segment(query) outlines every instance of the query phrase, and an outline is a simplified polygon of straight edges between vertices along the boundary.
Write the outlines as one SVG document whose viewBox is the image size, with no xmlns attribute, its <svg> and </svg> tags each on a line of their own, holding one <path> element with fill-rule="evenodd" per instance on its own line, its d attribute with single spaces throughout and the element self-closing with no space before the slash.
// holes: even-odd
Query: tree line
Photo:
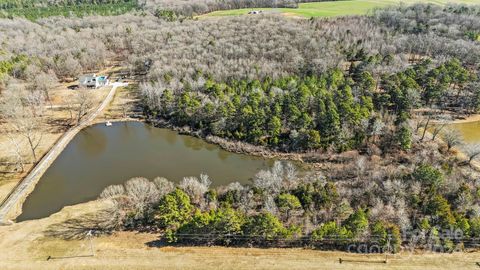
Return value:
<svg viewBox="0 0 480 270">
<path fill-rule="evenodd" d="M 190 1 L 182 0 L 178 1 L 172 0 L 147 0 L 143 3 L 148 10 L 154 10 L 157 15 L 169 13 L 175 15 L 175 17 L 189 17 L 209 13 L 214 11 L 223 10 L 249 8 L 297 8 L 299 3 L 315 2 L 332 1 L 333 0 L 254 0 L 200 0 Z"/>
<path fill-rule="evenodd" d="M 107 4 L 116 4 L 128 2 L 131 0 L 4 0 L 0 5 L 0 9 L 23 8 L 34 8 L 52 6 L 71 6 L 87 4 L 94 4 L 98 5 Z"/>
<path fill-rule="evenodd" d="M 36 20 L 47 17 L 56 16 L 63 16 L 67 17 L 72 16 L 76 16 L 80 17 L 92 15 L 110 16 L 123 14 L 139 8 L 137 0 L 122 0 L 86 1 L 54 1 L 53 3 L 50 1 L 28 0 L 30 1 L 8 1 L 0 3 L 0 18 L 6 18 L 23 17 L 29 20 Z"/>
<path fill-rule="evenodd" d="M 158 101 L 149 105 L 147 114 L 169 120 L 174 124 L 180 126 L 186 125 L 194 129 L 202 130 L 208 134 L 249 142 L 254 144 L 265 145 L 284 150 L 309 150 L 329 147 L 335 143 L 346 149 L 354 148 L 359 144 L 354 137 L 346 137 L 342 143 L 340 134 L 343 130 L 359 126 L 361 122 L 368 122 L 373 111 L 373 82 L 370 74 L 366 73 L 357 81 L 345 76 L 342 71 L 336 69 L 318 77 L 314 76 L 305 78 L 287 77 L 275 80 L 267 78 L 263 81 L 252 81 L 240 80 L 225 84 L 208 79 L 197 78 L 205 82 L 195 84 L 196 89 L 186 90 L 191 86 L 185 85 L 185 92 L 175 93 L 166 88 L 161 94 L 147 87 L 144 91 L 146 102 Z M 361 88 L 356 97 L 352 92 L 355 88 Z M 366 87 L 359 87 L 363 83 L 367 83 Z"/>
<path fill-rule="evenodd" d="M 195 245 L 219 245 L 273 247 L 309 246 L 314 248 L 347 250 L 351 244 L 361 243 L 378 247 L 373 252 L 396 252 L 409 245 L 448 252 L 471 246 L 480 235 L 480 218 L 464 208 L 465 196 L 478 201 L 480 195 L 465 184 L 446 192 L 441 190 L 450 176 L 442 169 L 423 163 L 414 164 L 397 176 L 402 183 L 387 181 L 372 194 L 352 185 L 348 189 L 340 182 L 329 180 L 323 175 L 312 175 L 300 176 L 293 165 L 289 163 L 276 162 L 270 169 L 259 171 L 249 186 L 235 183 L 219 187 L 211 187 L 211 181 L 207 175 L 185 178 L 177 185 L 160 176 L 152 181 L 142 178 L 133 178 L 124 184 L 107 187 L 99 197 L 114 202 L 114 211 L 109 220 L 107 228 L 118 230 L 135 230 L 160 231 L 162 242 Z M 406 199 L 399 205 L 372 203 L 371 196 L 392 201 Z M 367 161 L 361 169 L 369 171 Z M 346 196 L 350 192 L 356 192 L 356 197 Z M 378 181 L 371 178 L 362 182 Z"/>
<path fill-rule="evenodd" d="M 55 16 L 76 16 L 81 17 L 91 15 L 109 16 L 122 14 L 137 10 L 141 10 L 153 14 L 158 17 L 170 20 L 175 20 L 178 18 L 191 18 L 196 15 L 208 13 L 213 11 L 222 10 L 246 8 L 297 8 L 299 1 L 293 0 L 229 0 L 225 1 L 213 0 L 178 1 L 166 0 L 144 0 L 140 1 L 136 0 L 7 0 L 0 3 L 0 16 L 5 18 L 24 17 L 30 20 L 35 20 L 46 17 Z M 305 0 L 299 2 L 315 2 L 312 0 Z"/>
</svg>

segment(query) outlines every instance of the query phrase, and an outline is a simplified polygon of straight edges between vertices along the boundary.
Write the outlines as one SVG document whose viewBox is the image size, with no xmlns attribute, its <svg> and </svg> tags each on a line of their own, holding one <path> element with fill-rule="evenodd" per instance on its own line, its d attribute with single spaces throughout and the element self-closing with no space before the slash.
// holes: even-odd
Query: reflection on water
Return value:
<svg viewBox="0 0 480 270">
<path fill-rule="evenodd" d="M 176 133 L 172 132 L 169 132 L 167 133 L 163 136 L 166 141 L 171 145 L 175 144 L 177 142 L 178 136 Z M 148 128 L 152 128 L 154 127 L 150 127 Z M 152 132 L 150 133 L 154 133 L 156 132 Z"/>
<path fill-rule="evenodd" d="M 82 151 L 87 156 L 93 157 L 98 155 L 102 153 L 105 149 L 107 145 L 107 140 L 106 136 L 103 131 L 104 130 L 98 129 L 88 129 L 84 131 L 84 136 L 81 136 L 78 141 L 77 146 L 78 151 Z"/>
<path fill-rule="evenodd" d="M 225 151 L 218 151 L 217 154 L 218 158 L 223 161 L 225 161 L 228 157 L 230 153 Z"/>
<path fill-rule="evenodd" d="M 123 183 L 130 178 L 139 176 L 151 179 L 157 176 L 162 176 L 178 183 L 183 177 L 197 175 L 204 173 L 208 174 L 215 186 L 227 184 L 236 180 L 246 184 L 257 171 L 271 165 L 272 161 L 250 156 L 231 153 L 225 151 L 214 145 L 209 144 L 200 139 L 188 136 L 179 135 L 173 131 L 151 127 L 143 123 L 135 122 L 121 122 L 107 128 L 104 124 L 95 125 L 82 131 L 74 138 L 46 172 L 24 204 L 22 215 L 18 217 L 18 221 L 45 217 L 60 210 L 62 207 L 95 199 L 106 186 Z"/>
<path fill-rule="evenodd" d="M 480 143 L 480 122 L 470 122 L 466 123 L 459 123 L 450 125 L 450 127 L 454 128 L 460 131 L 464 139 L 467 143 Z"/>
<path fill-rule="evenodd" d="M 203 147 L 204 149 L 205 142 L 199 140 L 192 137 L 187 137 L 185 136 L 182 138 L 184 146 L 190 149 L 195 150 L 202 150 Z"/>
<path fill-rule="evenodd" d="M 217 146 L 213 144 L 205 144 L 204 147 L 208 150 L 213 150 L 217 149 Z"/>
</svg>

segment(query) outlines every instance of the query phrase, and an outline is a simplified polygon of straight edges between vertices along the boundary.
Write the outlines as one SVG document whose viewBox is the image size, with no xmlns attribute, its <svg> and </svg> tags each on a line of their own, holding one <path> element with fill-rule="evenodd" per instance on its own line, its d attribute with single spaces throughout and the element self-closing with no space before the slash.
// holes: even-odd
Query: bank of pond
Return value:
<svg viewBox="0 0 480 270">
<path fill-rule="evenodd" d="M 185 135 L 181 135 L 174 131 L 161 128 L 156 128 L 141 122 L 118 122 L 109 127 L 102 124 L 97 124 L 84 129 L 74 138 L 41 178 L 34 190 L 27 198 L 23 206 L 22 213 L 16 220 L 20 221 L 43 218 L 57 212 L 65 206 L 81 203 L 96 199 L 105 187 L 115 184 L 122 184 L 127 180 L 133 177 L 144 177 L 152 179 L 161 176 L 178 183 L 185 177 L 203 174 L 209 175 L 213 186 L 225 185 L 236 181 L 243 184 L 248 183 L 257 172 L 272 165 L 274 161 L 270 159 L 228 152 L 215 145 L 208 143 L 201 139 Z M 459 130 L 467 143 L 480 143 L 480 122 L 471 122 L 451 125 L 455 129 Z"/>
<path fill-rule="evenodd" d="M 152 179 L 161 176 L 178 183 L 185 177 L 209 174 L 213 186 L 225 185 L 231 182 L 247 183 L 259 170 L 271 166 L 273 160 L 252 156 L 227 152 L 215 145 L 207 143 L 201 139 L 190 136 L 182 135 L 168 129 L 156 128 L 140 122 L 118 122 L 109 127 L 101 123 L 84 129 L 72 140 L 61 154 L 53 163 L 40 180 L 23 205 L 22 213 L 16 220 L 21 221 L 42 218 L 57 212 L 65 206 L 72 205 L 96 199 L 105 187 L 115 184 L 122 184 L 127 180 L 133 177 L 144 177 Z"/>
</svg>

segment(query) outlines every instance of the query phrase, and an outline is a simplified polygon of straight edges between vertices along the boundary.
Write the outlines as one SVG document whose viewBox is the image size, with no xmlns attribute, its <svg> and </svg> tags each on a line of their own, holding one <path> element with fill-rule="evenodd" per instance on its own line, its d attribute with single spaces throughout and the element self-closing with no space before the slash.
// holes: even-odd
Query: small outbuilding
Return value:
<svg viewBox="0 0 480 270">
<path fill-rule="evenodd" d="M 97 88 L 105 86 L 109 84 L 108 76 L 102 75 L 103 76 L 98 76 L 95 74 L 84 74 L 86 75 L 82 75 L 79 79 L 79 86 L 82 87 L 93 88 Z"/>
</svg>

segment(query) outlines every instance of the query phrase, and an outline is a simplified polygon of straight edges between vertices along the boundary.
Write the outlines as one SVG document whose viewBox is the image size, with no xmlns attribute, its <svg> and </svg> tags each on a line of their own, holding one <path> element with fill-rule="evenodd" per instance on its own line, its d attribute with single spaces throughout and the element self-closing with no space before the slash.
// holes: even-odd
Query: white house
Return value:
<svg viewBox="0 0 480 270">
<path fill-rule="evenodd" d="M 109 79 L 108 81 L 108 76 L 103 75 L 101 76 L 96 76 L 96 74 L 85 74 L 79 78 L 79 86 L 82 87 L 98 88 L 104 86 L 108 85 Z"/>
</svg>

